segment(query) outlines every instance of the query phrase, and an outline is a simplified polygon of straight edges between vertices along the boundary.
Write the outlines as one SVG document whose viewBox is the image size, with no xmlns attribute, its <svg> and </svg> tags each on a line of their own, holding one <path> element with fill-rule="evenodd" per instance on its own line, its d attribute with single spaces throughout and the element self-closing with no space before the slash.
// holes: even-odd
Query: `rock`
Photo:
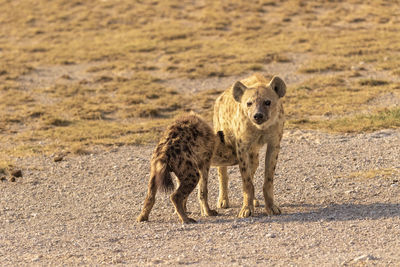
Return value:
<svg viewBox="0 0 400 267">
<path fill-rule="evenodd" d="M 369 260 L 377 260 L 377 258 L 371 255 L 361 255 L 361 256 L 354 258 L 353 261 L 354 262 Z"/>
<path fill-rule="evenodd" d="M 40 255 L 36 255 L 32 257 L 32 262 L 36 262 L 41 261 L 39 260 L 43 257 Z"/>
<path fill-rule="evenodd" d="M 6 177 L 2 177 L 1 176 L 0 181 L 3 182 L 7 181 Z"/>
<path fill-rule="evenodd" d="M 15 177 L 19 178 L 17 177 L 22 177 L 22 171 L 18 169 L 15 169 L 10 172 L 11 176 Z"/>
<path fill-rule="evenodd" d="M 270 238 L 274 238 L 277 236 L 273 233 L 269 233 L 265 235 L 267 236 L 265 237 Z"/>
<path fill-rule="evenodd" d="M 64 155 L 57 155 L 53 158 L 54 162 L 59 162 L 63 160 L 64 159 Z"/>
</svg>

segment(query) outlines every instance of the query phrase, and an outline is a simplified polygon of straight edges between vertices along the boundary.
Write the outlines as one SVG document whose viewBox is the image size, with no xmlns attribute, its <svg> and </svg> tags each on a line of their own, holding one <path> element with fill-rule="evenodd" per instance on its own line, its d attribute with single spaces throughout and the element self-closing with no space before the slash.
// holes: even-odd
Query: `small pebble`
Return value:
<svg viewBox="0 0 400 267">
<path fill-rule="evenodd" d="M 32 262 L 36 262 L 40 260 L 42 256 L 41 255 L 37 255 L 32 258 Z"/>
<path fill-rule="evenodd" d="M 376 260 L 377 258 L 371 255 L 364 255 L 357 257 L 353 259 L 354 262 L 368 260 Z"/>
<path fill-rule="evenodd" d="M 64 158 L 64 156 L 62 155 L 58 155 L 53 158 L 54 162 L 59 162 L 63 160 Z"/>
</svg>

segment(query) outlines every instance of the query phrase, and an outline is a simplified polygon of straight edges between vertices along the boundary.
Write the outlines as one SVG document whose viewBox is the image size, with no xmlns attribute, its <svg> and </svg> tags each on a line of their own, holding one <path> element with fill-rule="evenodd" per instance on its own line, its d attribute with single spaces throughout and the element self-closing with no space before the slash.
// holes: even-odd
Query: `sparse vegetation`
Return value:
<svg viewBox="0 0 400 267">
<path fill-rule="evenodd" d="M 17 2 L 0 0 L 1 11 L 0 18 L 0 52 L 2 59 L 0 65 L 0 159 L 7 163 L 13 156 L 24 156 L 37 153 L 52 153 L 61 150 L 83 153 L 95 145 L 137 144 L 154 141 L 167 123 L 177 114 L 192 109 L 211 119 L 212 105 L 218 92 L 226 88 L 215 88 L 194 94 L 179 91 L 165 84 L 168 79 L 221 77 L 263 71 L 268 64 L 295 64 L 301 79 L 297 84 L 289 84 L 285 105 L 290 127 L 300 127 L 340 131 L 366 131 L 399 126 L 398 109 L 382 111 L 369 105 L 369 101 L 383 92 L 397 92 L 399 87 L 398 77 L 400 13 L 397 2 L 323 1 L 308 2 L 291 0 L 279 2 L 238 0 L 226 2 L 146 1 L 27 1 Z M 386 77 L 370 78 L 368 72 L 379 70 Z"/>
<path fill-rule="evenodd" d="M 387 85 L 388 83 L 388 82 L 383 80 L 369 79 L 362 79 L 364 80 L 360 80 L 359 83 L 362 86 L 380 86 Z"/>
<path fill-rule="evenodd" d="M 342 132 L 367 132 L 387 128 L 396 128 L 400 127 L 400 108 L 395 108 L 393 109 L 389 109 L 370 114 L 360 115 L 347 116 L 342 118 L 338 118 L 329 120 L 316 120 L 308 119 L 292 120 L 291 123 L 299 127 L 317 129 L 322 129 L 327 131 Z"/>
<path fill-rule="evenodd" d="M 399 172 L 395 169 L 371 169 L 371 170 L 359 172 L 354 172 L 349 175 L 349 178 L 360 179 L 365 179 L 384 178 L 391 178 L 396 174 Z"/>
</svg>

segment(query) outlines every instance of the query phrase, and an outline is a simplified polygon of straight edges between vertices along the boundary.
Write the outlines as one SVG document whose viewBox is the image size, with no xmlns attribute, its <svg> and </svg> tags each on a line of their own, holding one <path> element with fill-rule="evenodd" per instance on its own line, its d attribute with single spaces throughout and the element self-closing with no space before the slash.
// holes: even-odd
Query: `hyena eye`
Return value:
<svg viewBox="0 0 400 267">
<path fill-rule="evenodd" d="M 267 106 L 270 106 L 271 105 L 271 101 L 269 100 L 267 100 L 263 103 Z"/>
<path fill-rule="evenodd" d="M 252 102 L 247 102 L 247 106 L 250 107 L 252 104 Z"/>
</svg>

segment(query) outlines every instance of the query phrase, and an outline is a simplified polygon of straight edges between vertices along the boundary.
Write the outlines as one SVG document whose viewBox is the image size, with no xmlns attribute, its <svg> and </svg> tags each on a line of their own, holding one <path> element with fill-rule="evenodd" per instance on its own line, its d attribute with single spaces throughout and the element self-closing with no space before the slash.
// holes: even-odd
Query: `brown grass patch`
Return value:
<svg viewBox="0 0 400 267">
<path fill-rule="evenodd" d="M 373 169 L 371 170 L 359 172 L 354 172 L 349 175 L 349 178 L 356 179 L 369 179 L 382 178 L 389 179 L 395 176 L 399 171 L 395 169 Z"/>
</svg>

